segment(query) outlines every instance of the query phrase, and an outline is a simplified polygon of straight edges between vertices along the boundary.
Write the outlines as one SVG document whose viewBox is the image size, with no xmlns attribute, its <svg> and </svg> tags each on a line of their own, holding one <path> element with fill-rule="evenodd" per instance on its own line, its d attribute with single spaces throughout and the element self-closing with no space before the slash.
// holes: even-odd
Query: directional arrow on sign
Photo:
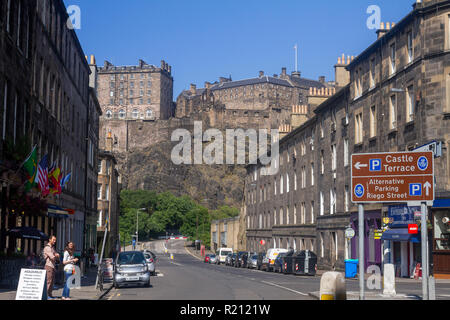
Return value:
<svg viewBox="0 0 450 320">
<path fill-rule="evenodd" d="M 355 168 L 358 170 L 362 169 L 360 168 L 368 167 L 368 164 L 362 164 L 359 162 L 358 162 L 355 164 Z"/>
<path fill-rule="evenodd" d="M 429 196 L 429 190 L 430 190 L 432 186 L 428 181 L 424 184 L 424 188 L 426 191 L 426 196 Z"/>
</svg>

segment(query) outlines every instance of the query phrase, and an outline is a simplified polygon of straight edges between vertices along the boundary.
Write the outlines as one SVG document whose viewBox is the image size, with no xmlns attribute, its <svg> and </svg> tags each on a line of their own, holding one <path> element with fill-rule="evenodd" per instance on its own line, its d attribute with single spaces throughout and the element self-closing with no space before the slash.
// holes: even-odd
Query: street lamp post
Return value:
<svg viewBox="0 0 450 320">
<path fill-rule="evenodd" d="M 148 209 L 146 208 L 139 208 L 141 209 L 137 209 L 136 220 L 136 230 L 135 234 L 136 240 L 136 245 L 138 245 L 138 224 L 139 220 L 138 217 L 139 211 L 145 211 Z"/>
</svg>

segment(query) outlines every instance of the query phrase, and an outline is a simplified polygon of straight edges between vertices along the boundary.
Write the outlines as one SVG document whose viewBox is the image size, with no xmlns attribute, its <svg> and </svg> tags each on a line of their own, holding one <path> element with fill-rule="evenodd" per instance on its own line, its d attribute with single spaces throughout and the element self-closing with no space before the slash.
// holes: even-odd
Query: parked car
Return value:
<svg viewBox="0 0 450 320">
<path fill-rule="evenodd" d="M 262 270 L 264 258 L 266 257 L 266 253 L 264 252 L 260 252 L 258 255 L 257 264 L 257 268 L 258 270 Z"/>
<path fill-rule="evenodd" d="M 249 258 L 247 262 L 247 267 L 253 269 L 257 269 L 258 265 L 258 255 L 254 253 L 249 257 Z"/>
<path fill-rule="evenodd" d="M 147 251 L 146 253 L 144 250 L 144 256 L 147 263 L 148 268 L 151 275 L 153 276 L 156 274 L 155 269 L 156 256 L 150 252 Z"/>
<path fill-rule="evenodd" d="M 204 263 L 210 263 L 210 254 L 206 254 L 204 259 Z"/>
<path fill-rule="evenodd" d="M 230 266 L 231 264 L 232 258 L 234 254 L 235 253 L 229 253 L 226 258 L 225 260 L 225 264 L 226 266 Z"/>
<path fill-rule="evenodd" d="M 266 266 L 266 271 L 273 271 L 274 266 L 276 257 L 281 253 L 283 252 L 287 252 L 290 250 L 278 248 L 272 248 L 267 251 L 267 254 L 268 262 Z"/>
<path fill-rule="evenodd" d="M 150 288 L 150 272 L 148 268 L 147 262 L 143 253 L 139 251 L 128 251 L 119 253 L 114 266 L 114 275 L 113 284 L 116 289 L 123 285 L 134 285 L 139 284 Z"/>
<path fill-rule="evenodd" d="M 248 253 L 244 251 L 239 251 L 241 252 L 238 252 L 235 260 L 234 267 L 242 267 L 243 261 L 243 256 Z"/>
<path fill-rule="evenodd" d="M 214 254 L 212 254 L 210 255 L 210 259 L 209 263 L 213 264 L 217 264 L 218 256 Z"/>
<path fill-rule="evenodd" d="M 226 257 L 227 257 L 229 253 L 233 253 L 233 249 L 231 248 L 220 248 L 218 251 L 219 260 L 218 258 L 217 264 L 225 263 Z"/>
</svg>

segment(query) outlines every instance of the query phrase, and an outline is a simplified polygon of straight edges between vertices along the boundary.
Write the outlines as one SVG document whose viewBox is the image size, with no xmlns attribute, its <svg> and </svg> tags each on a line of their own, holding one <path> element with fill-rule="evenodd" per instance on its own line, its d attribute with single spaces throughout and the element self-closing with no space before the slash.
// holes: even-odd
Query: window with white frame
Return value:
<svg viewBox="0 0 450 320">
<path fill-rule="evenodd" d="M 97 199 L 100 200 L 102 199 L 102 186 L 103 185 L 99 184 L 97 186 Z"/>
<path fill-rule="evenodd" d="M 358 144 L 363 143 L 363 116 L 362 111 L 355 115 L 355 143 Z"/>
<path fill-rule="evenodd" d="M 324 196 L 322 190 L 320 193 L 320 216 L 323 216 L 324 214 Z"/>
<path fill-rule="evenodd" d="M 103 213 L 101 209 L 100 211 L 99 209 L 98 214 L 97 227 L 102 227 L 103 219 L 102 221 L 103 217 Z"/>
<path fill-rule="evenodd" d="M 280 213 L 280 225 L 283 225 L 284 220 L 283 217 L 284 211 L 283 213 L 283 208 L 280 208 L 279 215 Z"/>
<path fill-rule="evenodd" d="M 370 63 L 370 88 L 374 88 L 376 83 L 375 80 L 376 60 L 377 59 L 373 58 Z"/>
<path fill-rule="evenodd" d="M 337 151 L 336 144 L 333 144 L 331 147 L 332 163 L 332 171 L 335 171 L 337 168 Z"/>
<path fill-rule="evenodd" d="M 410 63 L 412 62 L 414 58 L 413 47 L 413 36 L 412 32 L 408 32 L 407 37 L 407 47 L 408 59 L 408 63 Z"/>
<path fill-rule="evenodd" d="M 394 43 L 390 45 L 390 57 L 389 61 L 390 65 L 390 75 L 394 74 L 396 71 L 396 47 L 395 43 Z"/>
<path fill-rule="evenodd" d="M 284 178 L 282 175 L 280 178 L 280 194 L 283 194 L 284 190 L 283 191 L 284 182 Z"/>
<path fill-rule="evenodd" d="M 320 157 L 320 172 L 322 176 L 324 173 L 324 150 L 321 150 Z"/>
<path fill-rule="evenodd" d="M 331 190 L 330 188 L 330 214 L 332 215 L 336 213 L 336 190 L 332 188 Z"/>
<path fill-rule="evenodd" d="M 286 193 L 289 193 L 290 191 L 290 185 L 289 176 L 290 175 L 286 174 Z"/>
<path fill-rule="evenodd" d="M 315 220 L 314 211 L 314 203 L 315 205 L 314 201 L 311 201 L 311 211 L 310 209 L 311 217 L 311 224 L 314 224 Z"/>
<path fill-rule="evenodd" d="M 414 88 L 412 85 L 407 88 L 407 97 L 406 112 L 407 122 L 410 122 L 414 120 L 414 111 L 415 113 L 414 106 Z"/>
<path fill-rule="evenodd" d="M 298 174 L 294 173 L 294 190 L 297 191 L 297 175 Z"/>
<path fill-rule="evenodd" d="M 397 107 L 396 96 L 394 95 L 393 94 L 390 98 L 389 115 L 389 125 L 390 123 L 389 129 L 391 129 L 392 130 L 397 128 Z"/>
<path fill-rule="evenodd" d="M 315 167 L 313 161 L 311 164 L 310 170 L 311 168 L 311 186 L 314 186 L 314 172 L 315 168 L 313 167 Z M 305 172 L 305 176 L 306 178 L 306 174 Z"/>
<path fill-rule="evenodd" d="M 376 136 L 377 128 L 377 119 L 376 110 L 376 106 L 372 106 L 370 109 L 370 136 L 371 138 Z"/>
</svg>

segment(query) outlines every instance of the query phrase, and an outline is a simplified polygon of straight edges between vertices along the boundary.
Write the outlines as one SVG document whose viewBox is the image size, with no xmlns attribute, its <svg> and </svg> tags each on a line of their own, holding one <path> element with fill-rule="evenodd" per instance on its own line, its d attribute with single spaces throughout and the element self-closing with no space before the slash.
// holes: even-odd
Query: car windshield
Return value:
<svg viewBox="0 0 450 320">
<path fill-rule="evenodd" d="M 250 258 L 254 259 L 258 259 L 258 256 L 256 255 L 254 255 Z"/>
<path fill-rule="evenodd" d="M 122 265 L 123 264 L 143 264 L 145 263 L 145 259 L 144 255 L 140 252 L 123 252 L 119 254 L 118 263 Z"/>
<path fill-rule="evenodd" d="M 220 255 L 223 256 L 225 256 L 229 254 L 231 252 L 229 251 L 221 251 Z"/>
<path fill-rule="evenodd" d="M 217 255 L 214 254 L 210 255 L 211 258 L 215 258 L 216 256 Z"/>
</svg>

